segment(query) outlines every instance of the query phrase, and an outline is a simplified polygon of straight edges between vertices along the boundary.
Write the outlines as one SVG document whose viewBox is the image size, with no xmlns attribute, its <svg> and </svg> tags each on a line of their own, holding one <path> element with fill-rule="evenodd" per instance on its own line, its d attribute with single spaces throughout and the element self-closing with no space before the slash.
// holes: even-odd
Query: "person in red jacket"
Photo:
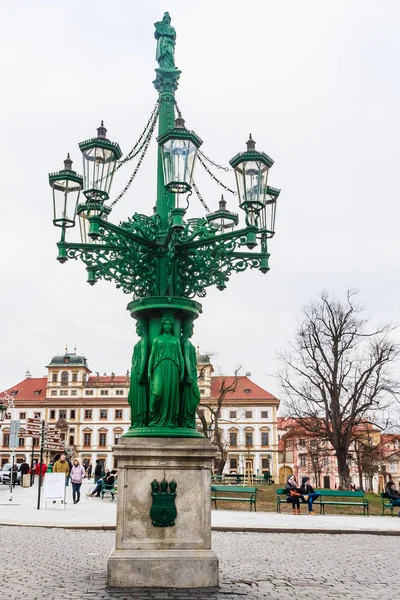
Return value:
<svg viewBox="0 0 400 600">
<path fill-rule="evenodd" d="M 43 486 L 45 474 L 47 471 L 47 465 L 44 463 L 38 463 L 35 468 L 35 472 L 40 478 L 40 473 L 41 475 L 42 480 L 41 482 Z"/>
</svg>

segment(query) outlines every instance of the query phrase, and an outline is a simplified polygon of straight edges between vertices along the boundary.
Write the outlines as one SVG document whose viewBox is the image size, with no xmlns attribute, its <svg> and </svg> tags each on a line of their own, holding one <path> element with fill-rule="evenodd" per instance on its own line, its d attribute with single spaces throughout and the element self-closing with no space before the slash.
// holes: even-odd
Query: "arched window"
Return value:
<svg viewBox="0 0 400 600">
<path fill-rule="evenodd" d="M 63 371 L 61 374 L 61 384 L 63 385 L 67 385 L 68 383 L 68 373 L 67 371 Z"/>
</svg>

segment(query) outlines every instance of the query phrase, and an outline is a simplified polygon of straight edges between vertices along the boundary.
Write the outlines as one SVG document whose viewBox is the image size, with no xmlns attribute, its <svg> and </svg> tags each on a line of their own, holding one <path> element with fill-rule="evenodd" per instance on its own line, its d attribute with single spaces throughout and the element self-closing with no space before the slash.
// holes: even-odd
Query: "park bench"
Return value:
<svg viewBox="0 0 400 600">
<path fill-rule="evenodd" d="M 363 514 L 369 516 L 369 505 L 368 498 L 366 498 L 363 491 L 332 490 L 327 489 L 317 490 L 321 495 L 313 502 L 314 507 L 319 504 L 321 514 L 325 514 L 325 505 L 332 505 L 359 506 L 363 508 Z M 283 503 L 287 504 L 287 499 L 286 490 L 283 488 L 277 488 L 277 512 L 280 513 L 281 509 L 280 505 Z"/>
<path fill-rule="evenodd" d="M 393 509 L 395 508 L 393 504 L 393 500 L 385 493 L 381 493 L 382 505 L 382 516 L 384 516 L 384 512 L 386 509 L 390 510 L 391 515 L 393 518 Z M 400 507 L 396 507 L 396 508 L 400 508 Z"/>
<path fill-rule="evenodd" d="M 104 496 L 108 491 L 111 495 L 111 501 L 115 501 L 114 500 L 115 495 L 117 495 L 117 482 L 113 483 L 115 484 L 109 485 L 103 482 L 102 486 L 101 493 L 100 491 L 102 501 L 104 498 Z"/>
<path fill-rule="evenodd" d="M 232 502 L 249 502 L 250 506 L 250 512 L 252 512 L 254 505 L 254 511 L 256 511 L 256 499 L 257 489 L 256 487 L 252 487 L 229 485 L 226 486 L 222 485 L 211 485 L 211 501 L 214 502 L 215 509 L 217 509 L 217 502 L 225 501 Z"/>
</svg>

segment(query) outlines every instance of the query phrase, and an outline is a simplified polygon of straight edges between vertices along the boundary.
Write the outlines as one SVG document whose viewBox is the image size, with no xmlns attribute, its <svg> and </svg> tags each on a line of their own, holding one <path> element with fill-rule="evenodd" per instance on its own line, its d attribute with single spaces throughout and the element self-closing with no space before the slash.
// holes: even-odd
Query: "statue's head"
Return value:
<svg viewBox="0 0 400 600">
<path fill-rule="evenodd" d="M 176 492 L 177 484 L 175 481 L 176 480 L 172 480 L 169 485 L 170 489 L 171 494 Z"/>
<path fill-rule="evenodd" d="M 171 18 L 169 12 L 165 12 L 163 17 L 163 21 L 167 23 L 168 23 L 168 26 L 171 22 Z"/>
<path fill-rule="evenodd" d="M 163 479 L 160 483 L 160 489 L 161 493 L 166 493 L 168 489 L 168 484 L 167 480 Z"/>
<path fill-rule="evenodd" d="M 183 328 L 183 336 L 184 338 L 188 338 L 192 337 L 194 328 L 193 322 L 192 321 L 188 321 L 184 323 Z"/>
<path fill-rule="evenodd" d="M 173 332 L 174 325 L 174 321 L 171 316 L 166 315 L 162 318 L 161 323 L 161 333 L 165 333 L 163 332 L 169 333 Z"/>
<path fill-rule="evenodd" d="M 155 478 L 151 483 L 152 492 L 158 492 L 159 488 L 159 484 L 157 480 Z"/>
<path fill-rule="evenodd" d="M 136 332 L 139 337 L 143 337 L 148 334 L 147 333 L 146 328 L 146 324 L 144 320 L 142 319 L 137 319 L 136 326 Z"/>
</svg>

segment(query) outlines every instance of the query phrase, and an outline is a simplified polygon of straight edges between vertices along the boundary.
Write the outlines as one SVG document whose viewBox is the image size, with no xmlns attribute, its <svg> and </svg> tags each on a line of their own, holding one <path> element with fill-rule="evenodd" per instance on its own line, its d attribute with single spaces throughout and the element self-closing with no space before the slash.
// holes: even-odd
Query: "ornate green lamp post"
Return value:
<svg viewBox="0 0 400 600">
<path fill-rule="evenodd" d="M 203 454 L 209 452 L 210 444 L 196 428 L 196 408 L 200 401 L 196 369 L 196 352 L 190 340 L 193 333 L 193 324 L 203 309 L 195 297 L 205 297 L 208 286 L 224 290 L 233 272 L 241 272 L 249 268 L 266 273 L 269 269 L 268 239 L 274 235 L 276 203 L 280 190 L 268 186 L 268 175 L 274 161 L 265 153 L 256 151 L 251 135 L 245 152 L 237 154 L 230 162 L 236 177 L 237 193 L 222 185 L 239 197 L 239 207 L 245 212 L 245 226 L 240 228 L 238 215 L 229 211 L 223 196 L 216 211 L 197 218 L 185 219 L 192 192 L 196 193 L 206 207 L 194 180 L 196 160 L 217 180 L 206 164 L 210 160 L 199 150 L 203 140 L 187 128 L 174 98 L 181 72 L 176 68 L 174 54 L 176 34 L 167 12 L 162 21 L 155 24 L 158 66 L 154 85 L 158 93 L 158 100 L 143 134 L 129 153 L 123 158 L 119 145 L 106 138 L 107 132 L 102 122 L 96 137 L 79 144 L 83 157 L 83 179 L 71 170 L 72 161 L 65 162 L 65 169 L 48 177 L 54 194 L 62 194 L 59 204 L 54 200 L 55 211 L 54 224 L 62 228 L 61 239 L 58 243 L 58 260 L 79 259 L 86 265 L 88 283 L 93 285 L 100 279 L 112 281 L 132 298 L 127 308 L 137 323 L 136 328 L 139 339 L 133 350 L 129 397 L 131 409 L 131 426 L 114 452 L 127 464 L 131 464 L 120 444 L 135 446 L 136 457 L 143 445 L 151 442 L 161 453 L 186 439 L 186 444 L 201 444 Z M 158 152 L 156 205 L 153 215 L 135 214 L 117 226 L 107 220 L 112 208 L 121 198 L 132 182 L 146 152 L 158 121 Z M 124 191 L 112 201 L 111 186 L 116 170 L 139 155 L 138 163 Z M 81 243 L 68 242 L 67 232 L 79 219 Z M 158 503 L 168 486 L 159 488 L 152 482 L 152 496 Z M 182 482 L 169 486 L 178 502 L 183 493 Z M 153 527 L 160 523 L 152 508 Z M 117 545 L 124 542 L 119 538 L 117 521 Z M 78 199 L 81 188 L 85 200 Z M 110 576 L 111 585 L 115 585 L 115 577 Z M 129 473 L 124 481 L 129 482 Z"/>
</svg>

